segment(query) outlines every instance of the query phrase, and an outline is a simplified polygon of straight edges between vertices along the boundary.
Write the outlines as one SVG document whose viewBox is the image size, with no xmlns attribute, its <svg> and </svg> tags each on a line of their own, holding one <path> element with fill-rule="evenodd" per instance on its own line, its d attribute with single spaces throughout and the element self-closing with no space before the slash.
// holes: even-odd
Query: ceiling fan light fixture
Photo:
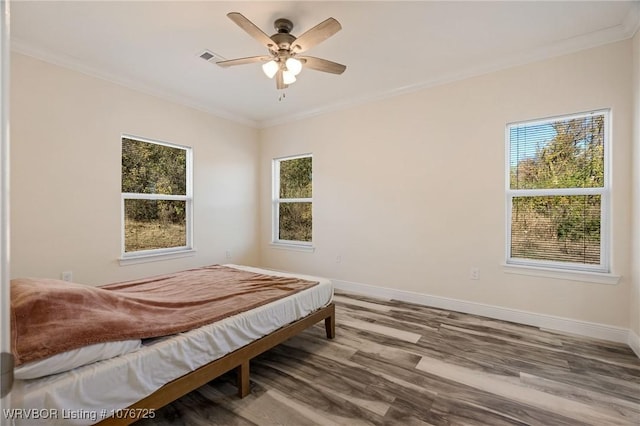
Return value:
<svg viewBox="0 0 640 426">
<path fill-rule="evenodd" d="M 302 68 L 302 63 L 300 60 L 291 57 L 286 60 L 285 64 L 288 71 L 290 72 L 295 76 L 296 76 L 301 72 Z"/>
<path fill-rule="evenodd" d="M 295 76 L 291 71 L 285 70 L 283 72 L 283 81 L 285 85 L 288 85 L 293 83 L 296 81 L 296 77 Z"/>
<path fill-rule="evenodd" d="M 277 72 L 279 68 L 279 66 L 277 62 L 273 60 L 271 60 L 262 65 L 262 68 L 265 74 L 268 78 L 273 78 Z"/>
<path fill-rule="evenodd" d="M 335 34 L 342 28 L 339 22 L 333 18 L 326 19 L 297 37 L 291 34 L 294 25 L 290 20 L 283 18 L 277 19 L 274 23 L 277 33 L 269 36 L 246 17 L 237 12 L 231 12 L 226 15 L 237 25 L 249 35 L 269 50 L 269 55 L 253 56 L 228 60 L 216 61 L 217 65 L 224 68 L 232 66 L 254 63 L 262 63 L 263 72 L 272 80 L 275 76 L 277 90 L 283 90 L 296 81 L 296 77 L 304 67 L 314 70 L 335 74 L 342 74 L 347 66 L 319 58 L 297 55 L 301 54 Z"/>
</svg>

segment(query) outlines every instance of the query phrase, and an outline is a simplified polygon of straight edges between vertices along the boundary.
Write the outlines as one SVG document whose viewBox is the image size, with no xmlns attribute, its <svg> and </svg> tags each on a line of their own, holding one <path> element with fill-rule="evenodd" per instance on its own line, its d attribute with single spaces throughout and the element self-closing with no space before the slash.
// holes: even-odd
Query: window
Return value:
<svg viewBox="0 0 640 426">
<path fill-rule="evenodd" d="M 312 155 L 302 155 L 300 156 L 277 159 L 273 160 L 273 243 L 295 244 L 302 246 L 312 246 Z"/>
<path fill-rule="evenodd" d="M 123 241 L 122 245 L 123 257 L 168 253 L 191 249 L 191 207 L 192 203 L 191 172 L 191 149 L 177 145 L 123 136 L 122 141 L 122 207 Z"/>
<path fill-rule="evenodd" d="M 507 126 L 507 263 L 512 264 L 609 273 L 608 244 L 609 181 L 608 177 L 609 111 L 596 111 L 531 122 L 515 123 Z"/>
</svg>

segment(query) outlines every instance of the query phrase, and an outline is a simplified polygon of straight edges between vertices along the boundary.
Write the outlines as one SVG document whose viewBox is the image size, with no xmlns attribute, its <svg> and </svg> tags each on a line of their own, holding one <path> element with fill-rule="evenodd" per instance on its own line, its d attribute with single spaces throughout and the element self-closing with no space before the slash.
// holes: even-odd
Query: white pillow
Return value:
<svg viewBox="0 0 640 426">
<path fill-rule="evenodd" d="M 99 343 L 57 354 L 47 358 L 23 364 L 14 369 L 14 378 L 22 380 L 29 379 L 33 379 L 66 371 L 94 362 L 111 358 L 135 351 L 141 347 L 141 339 L 112 342 Z"/>
</svg>

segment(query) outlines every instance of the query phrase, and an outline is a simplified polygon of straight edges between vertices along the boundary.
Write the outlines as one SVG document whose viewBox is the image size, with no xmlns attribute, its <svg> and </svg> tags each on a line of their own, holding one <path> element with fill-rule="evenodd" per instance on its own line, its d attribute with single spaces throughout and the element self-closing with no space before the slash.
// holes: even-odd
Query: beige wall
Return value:
<svg viewBox="0 0 640 426">
<path fill-rule="evenodd" d="M 629 253 L 631 153 L 631 41 L 627 41 L 449 84 L 289 124 L 261 130 L 261 206 L 260 237 L 262 266 L 316 274 L 346 281 L 463 300 L 629 328 L 630 263 Z M 613 132 L 612 150 L 613 164 L 613 272 L 624 277 L 617 286 L 508 274 L 503 271 L 505 244 L 505 123 L 607 107 L 612 108 Z M 270 186 L 271 158 L 309 152 L 314 154 L 314 239 L 316 250 L 311 253 L 270 248 Z M 469 268 L 480 267 L 480 281 L 469 280 Z"/>
<path fill-rule="evenodd" d="M 225 250 L 231 249 L 234 262 L 323 275 L 334 279 L 505 307 L 634 329 L 639 330 L 638 276 L 633 283 L 635 303 L 628 303 L 632 290 L 630 251 L 631 192 L 639 204 L 640 183 L 631 186 L 632 102 L 638 112 L 638 35 L 633 42 L 627 41 L 412 93 L 260 131 L 15 53 L 12 57 L 11 105 L 12 169 L 12 276 L 59 277 L 62 271 L 73 270 L 75 281 L 97 284 L 224 261 Z M 504 259 L 504 123 L 606 107 L 612 108 L 613 130 L 613 272 L 623 277 L 618 286 L 506 274 L 501 265 Z M 195 246 L 198 251 L 195 257 L 120 267 L 120 133 L 125 133 L 192 146 L 195 160 Z M 314 153 L 314 239 L 316 250 L 312 253 L 276 249 L 269 247 L 271 216 L 270 202 L 271 158 L 308 152 Z M 635 222 L 634 259 L 640 250 L 639 225 Z M 480 281 L 469 280 L 470 267 L 480 267 Z M 631 96 L 632 59 L 634 55 L 635 99 Z M 635 146 L 639 146 L 636 118 Z"/>
<path fill-rule="evenodd" d="M 34 276 L 60 278 L 61 271 L 72 270 L 76 282 L 98 284 L 225 261 L 225 250 L 232 250 L 232 262 L 252 264 L 258 259 L 255 242 L 257 224 L 257 131 L 253 129 L 82 74 L 18 54 L 13 54 L 11 60 L 11 276 Z M 118 262 L 121 244 L 120 189 L 121 133 L 130 134 L 190 146 L 194 149 L 194 244 L 197 256 L 121 267 Z"/>
<path fill-rule="evenodd" d="M 633 126 L 633 162 L 634 166 L 632 195 L 633 205 L 632 215 L 633 221 L 632 233 L 633 237 L 631 257 L 633 270 L 632 272 L 633 282 L 631 302 L 631 319 L 630 328 L 635 334 L 637 340 L 640 335 L 640 260 L 640 218 L 640 31 L 638 31 L 633 39 L 633 118 L 632 122 Z M 639 340 L 636 344 L 640 344 Z"/>
</svg>

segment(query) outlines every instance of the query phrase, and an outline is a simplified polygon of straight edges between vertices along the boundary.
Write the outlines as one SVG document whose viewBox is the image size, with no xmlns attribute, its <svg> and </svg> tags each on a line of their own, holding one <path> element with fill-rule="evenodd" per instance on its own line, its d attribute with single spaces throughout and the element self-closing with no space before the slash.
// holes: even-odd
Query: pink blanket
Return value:
<svg viewBox="0 0 640 426">
<path fill-rule="evenodd" d="M 318 283 L 312 281 L 253 273 L 219 265 L 212 266 L 138 280 L 95 287 L 48 279 L 16 279 L 11 281 L 11 319 L 12 349 L 17 365 L 95 343 L 140 338 L 156 337 L 186 331 L 256 307 L 301 291 Z"/>
</svg>

